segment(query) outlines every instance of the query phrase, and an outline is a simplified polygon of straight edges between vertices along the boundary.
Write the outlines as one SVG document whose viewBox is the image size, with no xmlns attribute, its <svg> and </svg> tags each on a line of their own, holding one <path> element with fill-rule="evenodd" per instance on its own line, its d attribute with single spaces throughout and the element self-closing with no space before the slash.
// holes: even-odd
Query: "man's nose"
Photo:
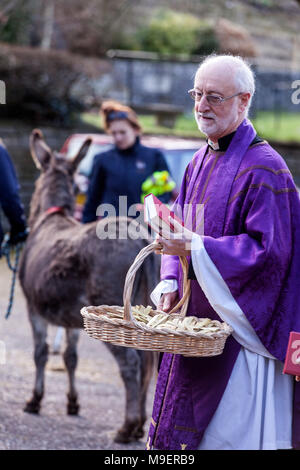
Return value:
<svg viewBox="0 0 300 470">
<path fill-rule="evenodd" d="M 207 100 L 205 95 L 202 95 L 202 96 L 199 101 L 198 99 L 195 103 L 195 108 L 196 112 L 204 112 L 210 109 L 210 106 Z"/>
</svg>

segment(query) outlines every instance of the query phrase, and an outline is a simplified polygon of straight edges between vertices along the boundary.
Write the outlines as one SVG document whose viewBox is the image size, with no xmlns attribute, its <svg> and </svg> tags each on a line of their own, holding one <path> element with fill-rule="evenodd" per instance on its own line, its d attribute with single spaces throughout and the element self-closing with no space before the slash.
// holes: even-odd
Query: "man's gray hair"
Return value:
<svg viewBox="0 0 300 470">
<path fill-rule="evenodd" d="M 255 92 L 255 78 L 254 73 L 250 66 L 246 61 L 246 60 L 239 56 L 227 55 L 222 55 L 212 54 L 207 56 L 204 60 L 200 65 L 196 73 L 204 66 L 215 63 L 222 63 L 226 66 L 232 68 L 238 91 L 250 93 L 250 97 L 247 108 L 247 113 L 249 109 L 251 104 L 252 98 Z"/>
</svg>

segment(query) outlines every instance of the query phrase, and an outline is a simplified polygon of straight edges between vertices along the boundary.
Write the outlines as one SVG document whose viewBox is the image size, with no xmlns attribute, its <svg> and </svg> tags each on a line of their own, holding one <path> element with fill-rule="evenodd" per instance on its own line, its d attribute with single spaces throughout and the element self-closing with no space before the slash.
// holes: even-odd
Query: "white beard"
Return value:
<svg viewBox="0 0 300 470">
<path fill-rule="evenodd" d="M 201 118 L 201 113 L 197 113 L 195 110 L 195 119 L 198 127 L 200 131 L 208 137 L 213 139 L 216 135 L 218 138 L 231 132 L 237 119 L 237 112 L 233 107 L 231 113 L 224 118 L 218 117 L 212 112 L 205 114 L 204 112 L 204 116 L 210 117 L 213 119 L 205 119 Z"/>
</svg>

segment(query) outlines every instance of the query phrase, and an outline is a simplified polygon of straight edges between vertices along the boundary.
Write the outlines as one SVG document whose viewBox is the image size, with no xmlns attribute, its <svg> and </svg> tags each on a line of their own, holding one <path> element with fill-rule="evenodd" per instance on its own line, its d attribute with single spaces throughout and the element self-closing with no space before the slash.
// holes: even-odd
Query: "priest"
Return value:
<svg viewBox="0 0 300 470">
<path fill-rule="evenodd" d="M 157 238 L 158 252 L 162 254 L 161 281 L 151 295 L 158 308 L 168 312 L 173 308 L 182 294 L 182 272 L 178 256 L 184 256 L 188 258 L 191 293 L 187 314 L 225 321 L 233 327 L 233 334 L 227 339 L 223 354 L 217 356 L 195 358 L 178 355 L 164 354 L 161 360 L 147 445 L 148 449 L 178 450 L 183 449 L 234 450 L 283 449 L 300 448 L 300 384 L 291 376 L 282 373 L 290 331 L 300 331 L 300 305 L 298 297 L 300 282 L 300 207 L 299 196 L 291 174 L 284 160 L 268 143 L 258 136 L 247 116 L 255 88 L 254 76 L 250 67 L 240 57 L 211 55 L 201 63 L 195 75 L 194 88 L 189 92 L 195 103 L 195 118 L 201 132 L 207 136 L 207 142 L 194 156 L 187 168 L 174 209 L 184 220 L 185 228 L 173 221 L 176 234 Z"/>
</svg>

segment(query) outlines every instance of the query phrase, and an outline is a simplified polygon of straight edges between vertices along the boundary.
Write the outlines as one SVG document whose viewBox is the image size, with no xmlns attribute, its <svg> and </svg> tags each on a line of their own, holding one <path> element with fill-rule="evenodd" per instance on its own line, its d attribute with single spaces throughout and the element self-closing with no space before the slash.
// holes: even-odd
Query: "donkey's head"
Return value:
<svg viewBox="0 0 300 470">
<path fill-rule="evenodd" d="M 77 154 L 72 160 L 66 159 L 64 155 L 58 152 L 51 150 L 44 140 L 42 132 L 37 129 L 32 131 L 30 138 L 30 151 L 35 164 L 41 173 L 36 183 L 36 187 L 34 193 L 31 203 L 29 223 L 32 224 L 40 214 L 44 212 L 51 207 L 58 206 L 63 208 L 66 214 L 73 215 L 74 195 L 74 174 L 78 165 L 86 154 L 92 141 L 92 138 L 87 138 L 79 150 Z"/>
</svg>

